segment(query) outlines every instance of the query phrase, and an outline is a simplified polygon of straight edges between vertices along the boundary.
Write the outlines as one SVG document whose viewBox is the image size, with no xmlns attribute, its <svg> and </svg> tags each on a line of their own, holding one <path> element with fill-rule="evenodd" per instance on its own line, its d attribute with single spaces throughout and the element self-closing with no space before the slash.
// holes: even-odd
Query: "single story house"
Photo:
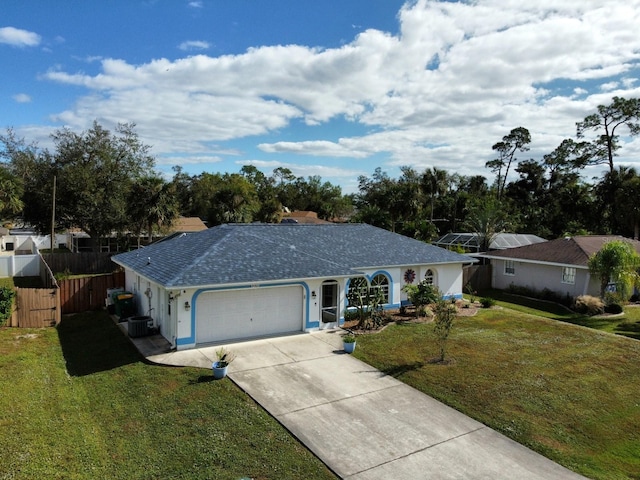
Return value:
<svg viewBox="0 0 640 480">
<path fill-rule="evenodd" d="M 135 295 L 139 315 L 150 315 L 163 336 L 177 349 L 188 349 L 200 344 L 336 327 L 344 321 L 343 313 L 348 306 L 347 296 L 352 278 L 354 288 L 361 288 L 363 279 L 373 288 L 379 288 L 384 294 L 386 308 L 398 307 L 406 297 L 401 287 L 425 278 L 450 297 L 462 297 L 462 266 L 474 261 L 468 257 L 366 224 L 226 224 L 195 233 L 186 234 L 133 251 L 116 255 L 111 259 L 125 269 L 126 289 Z"/>
<path fill-rule="evenodd" d="M 576 297 L 582 295 L 600 296 L 600 280 L 590 275 L 588 267 L 589 258 L 600 250 L 606 243 L 616 240 L 623 240 L 631 243 L 640 254 L 640 242 L 619 236 L 574 236 L 498 251 L 486 253 L 478 256 L 490 259 L 492 266 L 492 287 L 498 289 L 507 289 L 512 285 L 538 291 L 546 289 L 557 293 L 562 296 Z"/>
<path fill-rule="evenodd" d="M 332 223 L 325 220 L 319 219 L 317 213 L 312 211 L 296 211 L 290 212 L 286 211 L 288 212 L 284 212 L 281 223 L 290 223 L 313 224 L 321 224 Z"/>
</svg>

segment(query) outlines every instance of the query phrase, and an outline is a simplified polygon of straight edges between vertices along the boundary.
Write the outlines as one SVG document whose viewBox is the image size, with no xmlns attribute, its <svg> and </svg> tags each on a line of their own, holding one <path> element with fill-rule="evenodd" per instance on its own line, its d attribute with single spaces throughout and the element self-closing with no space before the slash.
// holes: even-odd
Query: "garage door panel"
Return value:
<svg viewBox="0 0 640 480">
<path fill-rule="evenodd" d="M 196 320 L 196 343 L 206 343 L 298 331 L 303 330 L 303 296 L 301 287 L 282 287 L 235 290 L 208 293 L 200 295 L 197 301 Z"/>
</svg>

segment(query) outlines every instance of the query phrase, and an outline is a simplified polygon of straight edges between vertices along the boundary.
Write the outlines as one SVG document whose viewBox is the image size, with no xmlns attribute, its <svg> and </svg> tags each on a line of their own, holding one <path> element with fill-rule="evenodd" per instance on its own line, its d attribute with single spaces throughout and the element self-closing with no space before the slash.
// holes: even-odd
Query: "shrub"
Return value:
<svg viewBox="0 0 640 480">
<path fill-rule="evenodd" d="M 55 277 L 56 281 L 60 281 L 68 279 L 71 277 L 72 273 L 69 268 L 67 268 L 62 272 L 56 272 L 54 275 L 54 279 Z"/>
<path fill-rule="evenodd" d="M 357 320 L 361 317 L 360 316 L 359 312 L 355 309 L 346 309 L 344 313 L 344 318 L 345 322 L 348 322 L 353 320 Z"/>
<path fill-rule="evenodd" d="M 12 310 L 13 300 L 15 296 L 15 291 L 11 288 L 3 285 L 0 289 L 0 326 L 4 326 L 7 320 L 11 316 Z"/>
<path fill-rule="evenodd" d="M 563 295 L 555 291 L 545 288 L 540 291 L 530 287 L 516 285 L 511 283 L 507 290 L 511 294 L 524 296 L 528 297 L 561 304 L 567 306 L 571 306 L 573 302 L 573 298 L 569 294 Z"/>
<path fill-rule="evenodd" d="M 591 316 L 601 314 L 604 312 L 604 302 L 600 298 L 588 295 L 584 295 L 576 298 L 573 305 L 573 310 L 579 313 Z"/>
<path fill-rule="evenodd" d="M 495 305 L 496 301 L 492 298 L 488 297 L 483 297 L 480 301 L 481 304 L 483 308 L 489 308 Z"/>
<path fill-rule="evenodd" d="M 604 309 L 605 312 L 611 314 L 619 314 L 623 312 L 623 308 L 620 304 L 616 303 L 610 303 L 605 306 Z"/>
</svg>

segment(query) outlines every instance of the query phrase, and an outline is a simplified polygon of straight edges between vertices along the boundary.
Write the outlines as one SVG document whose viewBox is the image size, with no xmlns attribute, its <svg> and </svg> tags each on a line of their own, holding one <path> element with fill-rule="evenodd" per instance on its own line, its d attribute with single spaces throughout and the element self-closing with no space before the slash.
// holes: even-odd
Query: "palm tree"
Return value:
<svg viewBox="0 0 640 480">
<path fill-rule="evenodd" d="M 430 220 L 432 224 L 434 220 L 435 198 L 446 193 L 449 185 L 449 176 L 446 170 L 439 169 L 435 166 L 430 169 L 426 169 L 422 177 L 422 185 L 423 191 L 430 197 Z"/>
<path fill-rule="evenodd" d="M 140 235 L 144 227 L 147 227 L 148 242 L 151 243 L 154 227 L 161 227 L 170 225 L 178 215 L 178 202 L 176 197 L 174 184 L 165 182 L 162 178 L 154 176 L 140 178 L 132 187 L 129 198 L 128 208 L 130 217 L 133 223 L 133 228 L 138 238 L 138 245 L 140 240 Z"/>
<path fill-rule="evenodd" d="M 478 240 L 478 244 L 480 251 L 488 251 L 491 243 L 497 234 L 509 228 L 510 223 L 502 203 L 493 197 L 487 196 L 487 197 L 475 199 L 468 207 L 468 212 L 464 224 L 465 228 L 474 233 Z"/>
</svg>

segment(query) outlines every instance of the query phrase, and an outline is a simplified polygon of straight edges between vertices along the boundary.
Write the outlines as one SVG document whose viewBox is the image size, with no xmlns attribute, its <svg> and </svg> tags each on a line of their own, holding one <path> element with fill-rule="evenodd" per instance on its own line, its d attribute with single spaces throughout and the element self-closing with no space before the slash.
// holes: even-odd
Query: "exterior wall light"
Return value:
<svg viewBox="0 0 640 480">
<path fill-rule="evenodd" d="M 191 307 L 188 301 L 185 301 L 184 306 L 185 310 L 189 311 Z"/>
</svg>

